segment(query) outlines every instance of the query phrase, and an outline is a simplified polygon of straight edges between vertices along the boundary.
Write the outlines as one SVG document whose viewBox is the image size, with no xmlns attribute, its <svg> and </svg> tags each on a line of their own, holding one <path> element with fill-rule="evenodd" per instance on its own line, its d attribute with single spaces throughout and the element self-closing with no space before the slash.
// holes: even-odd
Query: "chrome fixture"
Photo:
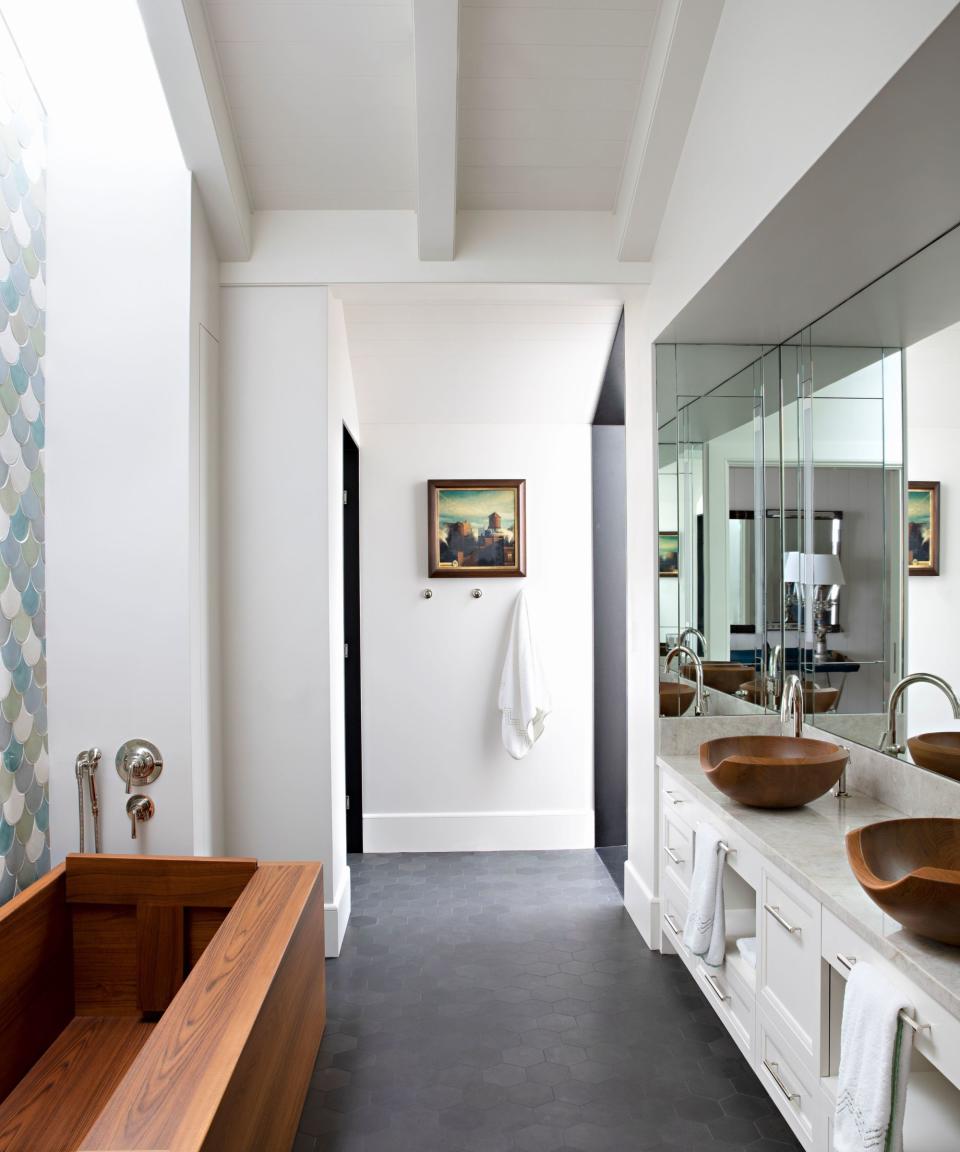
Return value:
<svg viewBox="0 0 960 1152">
<path fill-rule="evenodd" d="M 783 650 L 781 643 L 777 643 L 771 651 L 768 662 L 767 677 L 767 706 L 774 709 L 777 704 L 778 690 L 784 673 Z"/>
<path fill-rule="evenodd" d="M 690 648 L 679 643 L 667 653 L 664 671 L 669 672 L 670 663 L 674 657 L 678 657 L 678 675 L 679 673 L 679 657 L 684 655 L 694 668 L 696 689 L 695 698 L 695 716 L 704 716 L 706 709 L 703 682 L 703 668 L 701 658 Z"/>
<path fill-rule="evenodd" d="M 801 738 L 804 720 L 804 696 L 802 684 L 798 676 L 791 674 L 785 679 L 781 705 L 780 717 L 781 725 L 788 723 L 793 718 L 794 737 Z"/>
<path fill-rule="evenodd" d="M 850 749 L 844 745 L 840 745 L 841 749 L 847 753 L 847 760 L 839 780 L 836 785 L 833 791 L 833 795 L 838 799 L 843 799 L 848 797 L 848 793 L 846 787 L 846 774 L 850 761 Z"/>
<path fill-rule="evenodd" d="M 152 783 L 160 776 L 163 768 L 163 758 L 158 748 L 150 742 L 142 739 L 132 739 L 123 744 L 117 751 L 115 760 L 117 773 L 125 783 L 125 793 L 130 795 L 133 784 L 140 788 Z"/>
<path fill-rule="evenodd" d="M 89 794 L 94 833 L 95 853 L 101 853 L 100 812 L 95 780 L 95 774 L 101 758 L 101 751 L 97 747 L 78 753 L 75 763 L 75 773 L 78 789 L 79 843 L 79 853 L 85 853 L 85 828 L 84 779 L 86 781 Z"/>
<path fill-rule="evenodd" d="M 144 794 L 134 794 L 127 800 L 126 811 L 131 821 L 131 839 L 137 839 L 137 823 L 149 821 L 155 814 L 155 805 L 153 800 Z"/>
<path fill-rule="evenodd" d="M 945 694 L 951 706 L 954 719 L 960 719 L 960 702 L 948 682 L 942 678 L 933 674 L 920 672 L 908 675 L 899 681 L 890 694 L 887 713 L 887 726 L 879 746 L 880 751 L 897 756 L 906 751 L 905 745 L 899 745 L 897 738 L 897 707 L 901 697 L 907 688 L 916 683 L 926 683 L 938 688 Z"/>
<path fill-rule="evenodd" d="M 475 599 L 480 599 L 483 595 L 483 591 L 479 588 L 474 588 L 471 592 L 471 596 Z"/>
<path fill-rule="evenodd" d="M 900 1020 L 911 1028 L 915 1032 L 920 1032 L 932 1029 L 930 1024 L 920 1022 L 913 1017 L 911 1017 L 905 1009 L 901 1009 L 898 1015 Z M 857 962 L 857 958 L 838 953 L 837 952 L 836 957 L 837 962 L 850 973 Z"/>
<path fill-rule="evenodd" d="M 433 597 L 433 591 L 428 588 L 423 590 L 422 595 L 424 599 L 429 599 Z"/>
<path fill-rule="evenodd" d="M 688 635 L 693 635 L 699 640 L 704 659 L 707 655 L 707 644 L 704 634 L 697 629 L 691 626 L 687 626 L 680 634 L 677 642 L 678 646 L 683 647 Z"/>
</svg>

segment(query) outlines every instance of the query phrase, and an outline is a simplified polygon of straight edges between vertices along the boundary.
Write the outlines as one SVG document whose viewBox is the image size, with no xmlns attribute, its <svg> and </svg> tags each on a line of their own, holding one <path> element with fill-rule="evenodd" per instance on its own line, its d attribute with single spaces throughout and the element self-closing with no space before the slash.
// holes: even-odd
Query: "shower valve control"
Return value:
<svg viewBox="0 0 960 1152">
<path fill-rule="evenodd" d="M 129 798 L 126 804 L 126 811 L 131 821 L 131 839 L 137 839 L 137 823 L 150 820 L 155 814 L 155 805 L 152 799 L 142 794 L 135 794 Z"/>
<path fill-rule="evenodd" d="M 163 759 L 158 747 L 149 741 L 141 739 L 133 739 L 126 742 L 118 749 L 115 760 L 117 773 L 125 783 L 126 794 L 130 794 L 134 786 L 141 788 L 154 782 L 161 774 L 163 767 Z"/>
</svg>

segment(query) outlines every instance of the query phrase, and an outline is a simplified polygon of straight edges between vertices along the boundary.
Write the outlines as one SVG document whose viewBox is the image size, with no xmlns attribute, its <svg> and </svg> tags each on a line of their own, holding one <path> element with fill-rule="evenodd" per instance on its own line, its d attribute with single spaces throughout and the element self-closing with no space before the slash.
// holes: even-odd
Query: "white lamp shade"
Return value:
<svg viewBox="0 0 960 1152">
<path fill-rule="evenodd" d="M 842 586 L 845 582 L 842 566 L 837 555 L 833 553 L 812 555 L 813 567 L 813 578 L 812 583 L 816 585 L 837 586 Z"/>
<path fill-rule="evenodd" d="M 807 585 L 841 586 L 846 582 L 838 556 L 832 553 L 818 554 L 787 552 L 784 556 L 784 566 L 783 579 L 786 584 L 797 583 Z"/>
</svg>

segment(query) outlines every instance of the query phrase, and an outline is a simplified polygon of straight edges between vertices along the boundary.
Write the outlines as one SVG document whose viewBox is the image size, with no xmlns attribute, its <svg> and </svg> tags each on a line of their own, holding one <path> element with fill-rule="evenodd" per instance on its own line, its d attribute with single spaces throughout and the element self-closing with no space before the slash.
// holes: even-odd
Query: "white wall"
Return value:
<svg viewBox="0 0 960 1152">
<path fill-rule="evenodd" d="M 906 349 L 906 403 L 908 477 L 912 480 L 939 480 L 941 484 L 941 516 L 940 577 L 908 577 L 907 672 L 925 671 L 941 675 L 960 693 L 960 652 L 956 643 L 956 616 L 960 584 L 960 455 L 957 448 L 960 431 L 960 391 L 957 387 L 957 368 L 960 363 L 960 324 L 956 324 Z M 909 690 L 907 698 L 908 734 L 960 728 L 941 693 L 934 688 L 919 686 Z"/>
<path fill-rule="evenodd" d="M 222 606 L 224 816 L 226 852 L 268 859 L 321 859 L 324 866 L 328 954 L 337 954 L 349 913 L 349 876 L 345 862 L 342 711 L 342 612 L 337 540 L 342 509 L 339 457 L 342 418 L 355 421 L 341 318 L 324 287 L 225 288 L 221 296 Z"/>
<path fill-rule="evenodd" d="M 366 851 L 423 851 L 586 847 L 593 844 L 593 699 L 590 427 L 585 425 L 378 424 L 364 424 L 361 457 L 361 542 L 363 658 L 364 842 Z M 427 579 L 427 479 L 458 476 L 527 478 L 527 577 L 523 579 Z M 523 761 L 514 761 L 501 746 L 497 696 L 512 606 L 521 587 L 526 592 L 537 641 L 553 695 L 554 708 L 541 739 Z M 479 601 L 469 595 L 474 585 L 484 590 Z M 429 585 L 433 598 L 421 597 Z"/>
<path fill-rule="evenodd" d="M 166 762 L 163 778 L 148 789 L 157 804 L 156 818 L 143 831 L 135 850 L 191 853 L 193 844 L 188 552 L 190 372 L 189 355 L 191 188 L 135 5 L 113 0 L 90 6 L 51 2 L 27 5 L 3 4 L 6 14 L 28 18 L 14 27 L 49 112 L 49 246 L 47 507 L 51 840 L 54 863 L 78 845 L 74 756 L 95 743 L 104 751 L 100 788 L 105 851 L 132 850 L 122 784 L 113 766 L 115 751 L 128 738 L 142 736 L 158 743 Z"/>
<path fill-rule="evenodd" d="M 655 280 L 643 301 L 626 305 L 629 634 L 628 669 L 629 712 L 628 815 L 629 857 L 625 879 L 625 901 L 647 943 L 659 947 L 655 680 L 657 579 L 651 543 L 656 529 L 656 485 L 652 342 L 955 5 L 953 0 L 923 0 L 906 6 L 897 0 L 854 0 L 840 6 L 828 0 L 811 0 L 800 15 L 790 0 L 726 0 L 654 252 Z M 865 28 L 869 28 L 870 51 L 863 50 Z M 797 317 L 797 328 L 814 317 Z"/>
</svg>

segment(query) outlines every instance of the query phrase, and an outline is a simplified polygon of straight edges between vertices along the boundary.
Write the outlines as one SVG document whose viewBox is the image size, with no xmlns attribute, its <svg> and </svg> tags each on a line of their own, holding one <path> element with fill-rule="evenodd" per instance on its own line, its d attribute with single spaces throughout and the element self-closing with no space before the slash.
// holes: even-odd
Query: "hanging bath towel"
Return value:
<svg viewBox="0 0 960 1152">
<path fill-rule="evenodd" d="M 516 600 L 511 627 L 507 653 L 502 673 L 499 694 L 499 705 L 502 715 L 502 738 L 505 748 L 514 759 L 521 759 L 528 753 L 542 733 L 545 719 L 552 709 L 551 699 L 534 644 L 525 597 L 521 590 Z"/>
</svg>

